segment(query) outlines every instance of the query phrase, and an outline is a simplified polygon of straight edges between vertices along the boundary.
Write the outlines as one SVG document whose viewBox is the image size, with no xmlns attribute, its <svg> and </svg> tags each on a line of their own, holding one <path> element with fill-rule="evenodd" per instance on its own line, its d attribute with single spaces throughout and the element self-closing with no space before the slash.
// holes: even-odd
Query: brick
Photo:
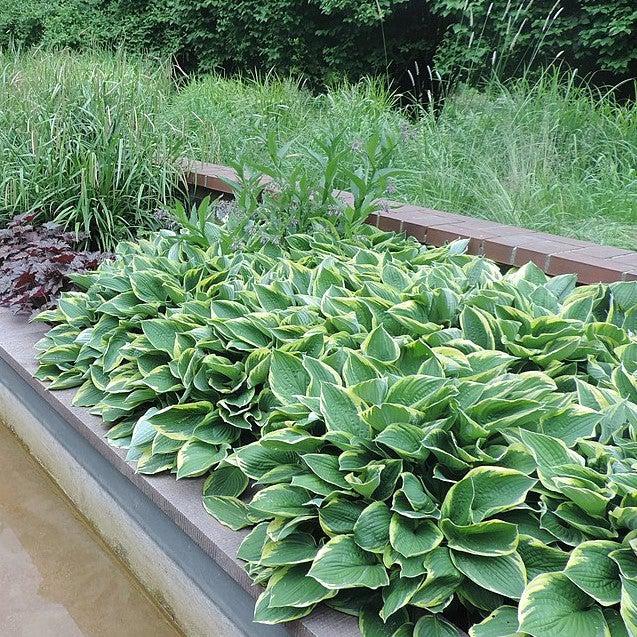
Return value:
<svg viewBox="0 0 637 637">
<path fill-rule="evenodd" d="M 612 259 L 611 260 L 612 263 L 618 263 L 624 266 L 628 266 L 628 269 L 637 269 L 637 252 L 628 252 L 628 253 Z"/>
<path fill-rule="evenodd" d="M 382 230 L 389 231 L 400 232 L 402 228 L 402 221 L 401 219 L 383 214 L 378 216 L 378 222 L 377 227 Z"/>
<path fill-rule="evenodd" d="M 580 254 L 576 251 L 571 253 L 551 256 L 546 271 L 550 274 L 555 275 L 571 273 L 576 274 L 580 283 L 607 283 L 622 280 L 624 273 L 624 269 L 620 264 L 612 265 L 612 260 L 607 260 L 590 257 Z"/>
<path fill-rule="evenodd" d="M 497 237 L 485 238 L 482 243 L 483 252 L 486 256 L 500 262 L 520 266 L 532 261 L 541 268 L 545 268 L 550 255 L 573 251 L 578 249 L 568 242 L 555 241 L 552 235 L 530 231 L 514 233 L 514 227 L 511 232 Z"/>
<path fill-rule="evenodd" d="M 373 226 L 377 227 L 378 225 L 379 220 L 379 216 L 376 214 L 372 214 L 366 219 L 366 223 Z"/>
<path fill-rule="evenodd" d="M 537 239 L 531 235 L 530 241 L 516 247 L 514 257 L 514 265 L 521 266 L 529 262 L 533 262 L 545 271 L 548 266 L 549 260 L 552 255 L 564 253 L 572 253 L 574 248 L 569 244 L 546 239 Z"/>
<path fill-rule="evenodd" d="M 609 246 L 605 246 L 588 243 L 583 247 L 578 248 L 577 252 L 581 254 L 584 258 L 610 259 L 612 260 L 625 258 L 629 259 L 631 255 L 636 257 L 635 263 L 637 266 L 637 254 L 628 250 Z"/>
<path fill-rule="evenodd" d="M 501 241 L 499 237 L 482 240 L 481 251 L 483 255 L 499 263 L 513 265 L 513 258 L 514 246 L 509 245 Z"/>
</svg>

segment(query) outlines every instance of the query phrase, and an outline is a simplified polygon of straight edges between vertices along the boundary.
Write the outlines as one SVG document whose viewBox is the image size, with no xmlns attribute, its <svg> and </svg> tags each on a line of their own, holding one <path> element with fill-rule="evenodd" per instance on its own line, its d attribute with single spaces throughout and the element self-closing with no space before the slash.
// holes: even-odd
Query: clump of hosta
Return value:
<svg viewBox="0 0 637 637">
<path fill-rule="evenodd" d="M 79 387 L 75 403 L 89 407 L 110 425 L 109 439 L 126 448 L 140 472 L 174 471 L 178 478 L 206 474 L 203 505 L 221 522 L 234 529 L 253 527 L 238 551 L 252 577 L 266 587 L 256 606 L 256 620 L 273 624 L 308 615 L 319 602 L 358 616 L 365 635 L 455 634 L 452 624 L 468 628 L 474 637 L 528 634 L 538 637 L 637 634 L 637 493 L 635 433 L 637 418 L 637 283 L 575 288 L 574 276 L 548 278 L 532 265 L 504 275 L 489 261 L 461 254 L 460 244 L 430 251 L 409 240 L 369 228 L 353 240 L 341 240 L 327 232 L 290 236 L 283 244 L 235 254 L 221 235 L 199 246 L 166 231 L 152 241 L 122 246 L 116 260 L 77 280 L 87 292 L 67 294 L 43 319 L 59 323 L 39 345 L 40 378 L 53 381 L 52 387 Z"/>
</svg>

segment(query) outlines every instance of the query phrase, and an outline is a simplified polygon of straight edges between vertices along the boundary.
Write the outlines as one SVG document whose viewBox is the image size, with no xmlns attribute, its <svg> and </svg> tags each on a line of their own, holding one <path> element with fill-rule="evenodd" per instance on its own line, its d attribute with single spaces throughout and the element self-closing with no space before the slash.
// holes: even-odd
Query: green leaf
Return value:
<svg viewBox="0 0 637 637">
<path fill-rule="evenodd" d="M 263 522 L 255 526 L 244 539 L 237 552 L 238 558 L 248 562 L 258 562 L 261 558 L 262 551 L 265 544 L 268 539 L 267 530 L 268 526 L 268 522 Z"/>
<path fill-rule="evenodd" d="M 437 607 L 454 594 L 463 577 L 452 561 L 450 552 L 447 547 L 440 546 L 424 556 L 423 565 L 426 572 L 426 577 L 423 583 L 410 602 L 415 606 L 428 609 Z"/>
<path fill-rule="evenodd" d="M 310 512 L 306 505 L 311 498 L 309 493 L 304 489 L 282 484 L 276 484 L 265 488 L 256 493 L 250 504 L 251 507 L 259 511 L 278 517 L 293 518 Z"/>
<path fill-rule="evenodd" d="M 383 551 L 389 543 L 390 539 L 390 524 L 392 516 L 387 505 L 383 502 L 373 502 L 362 511 L 353 528 L 355 542 L 362 548 L 367 551 L 378 553 Z"/>
<path fill-rule="evenodd" d="M 270 606 L 271 598 L 271 590 L 266 590 L 260 596 L 255 604 L 254 619 L 255 622 L 266 624 L 277 624 L 297 620 L 307 615 L 313 610 L 314 606 L 312 605 L 305 607 L 278 607 Z"/>
<path fill-rule="evenodd" d="M 379 614 L 381 618 L 385 621 L 396 612 L 408 604 L 411 599 L 422 583 L 422 577 L 408 578 L 397 576 L 390 581 L 389 586 L 382 589 L 383 601 L 384 602 Z"/>
<path fill-rule="evenodd" d="M 495 349 L 495 341 L 494 336 L 488 321 L 483 312 L 476 308 L 466 306 L 460 314 L 460 324 L 466 338 L 477 344 L 482 348 L 491 350 Z"/>
<path fill-rule="evenodd" d="M 193 435 L 195 428 L 204 422 L 207 417 L 211 416 L 213 409 L 212 405 L 208 402 L 204 401 L 194 403 L 174 405 L 164 408 L 147 418 L 147 422 L 159 432 L 166 437 L 176 440 L 189 440 Z"/>
<path fill-rule="evenodd" d="M 349 485 L 339 468 L 338 457 L 328 454 L 304 454 L 301 457 L 313 473 L 317 475 L 322 480 L 328 483 L 344 489 L 349 490 Z"/>
<path fill-rule="evenodd" d="M 287 537 L 275 542 L 267 540 L 263 547 L 260 564 L 269 567 L 293 565 L 312 561 L 316 556 L 318 549 L 312 535 L 305 533 L 293 533 Z"/>
<path fill-rule="evenodd" d="M 310 382 L 310 378 L 301 361 L 297 356 L 276 349 L 272 354 L 269 373 L 269 385 L 274 395 L 278 398 L 281 403 L 286 404 L 297 402 L 297 395 L 305 396 Z"/>
<path fill-rule="evenodd" d="M 593 604 L 593 600 L 570 581 L 564 573 L 547 573 L 536 577 L 526 588 L 519 603 L 520 632 L 529 634 L 533 637 L 545 637 L 549 635 L 563 635 L 567 637 L 609 637 L 609 631 L 601 609 Z"/>
<path fill-rule="evenodd" d="M 389 580 L 385 567 L 379 562 L 376 556 L 361 549 L 354 541 L 352 536 L 345 535 L 333 538 L 320 549 L 308 573 L 326 588 L 339 590 L 359 587 L 373 589 L 389 585 Z"/>
<path fill-rule="evenodd" d="M 528 492 L 537 482 L 519 471 L 498 467 L 477 467 L 469 472 L 447 492 L 441 511 L 443 517 L 447 517 L 457 524 L 470 524 L 479 522 L 500 512 L 514 508 L 524 502 Z"/>
<path fill-rule="evenodd" d="M 142 322 L 141 327 L 144 334 L 154 349 L 165 352 L 173 356 L 175 344 L 176 335 L 183 330 L 182 326 L 177 322 L 166 319 L 150 319 Z"/>
<path fill-rule="evenodd" d="M 526 585 L 526 570 L 523 562 L 517 551 L 508 555 L 493 556 L 474 555 L 452 551 L 451 556 L 456 567 L 470 580 L 479 586 L 488 590 L 513 599 L 520 599 Z"/>
<path fill-rule="evenodd" d="M 321 388 L 320 409 L 329 431 L 344 432 L 357 437 L 367 438 L 371 437 L 371 428 L 361 417 L 355 402 L 349 392 L 341 387 L 328 383 L 323 383 Z"/>
<path fill-rule="evenodd" d="M 418 620 L 414 628 L 413 637 L 459 637 L 459 631 L 451 624 L 437 615 L 425 615 Z"/>
<path fill-rule="evenodd" d="M 637 634 L 637 582 L 626 579 L 622 579 L 622 585 L 620 607 L 620 613 L 626 628 L 631 636 Z"/>
<path fill-rule="evenodd" d="M 490 556 L 506 555 L 515 551 L 519 539 L 516 525 L 496 520 L 487 521 L 472 525 L 456 525 L 448 519 L 443 519 L 439 524 L 441 529 L 447 539 L 448 546 L 456 550 L 477 555 Z"/>
<path fill-rule="evenodd" d="M 214 470 L 204 483 L 203 490 L 203 495 L 225 496 L 236 497 L 240 496 L 248 486 L 249 480 L 241 470 L 236 467 L 229 465 L 225 465 Z"/>
<path fill-rule="evenodd" d="M 227 454 L 226 449 L 221 449 L 217 446 L 196 440 L 192 440 L 187 442 L 182 446 L 177 455 L 177 479 L 202 475 L 214 465 L 221 461 Z"/>
<path fill-rule="evenodd" d="M 361 345 L 361 350 L 366 356 L 379 361 L 391 363 L 397 361 L 400 355 L 400 349 L 395 341 L 386 331 L 382 325 L 380 325 L 370 332 Z"/>
<path fill-rule="evenodd" d="M 285 569 L 278 569 L 269 581 L 268 586 L 270 593 L 269 608 L 276 608 L 294 607 L 303 608 L 333 597 L 338 594 L 338 590 L 331 590 L 326 588 L 313 578 L 307 575 L 307 565 L 300 565 Z"/>
<path fill-rule="evenodd" d="M 349 534 L 353 533 L 355 525 L 365 507 L 363 502 L 342 497 L 337 496 L 331 498 L 328 502 L 322 505 L 319 510 L 319 520 L 321 527 L 325 533 L 331 536 Z"/>
<path fill-rule="evenodd" d="M 412 557 L 425 554 L 432 550 L 441 543 L 444 537 L 442 533 L 438 528 L 436 524 L 429 520 L 416 520 L 404 518 L 397 514 L 393 514 L 389 529 L 389 534 L 391 546 L 399 553 L 406 557 Z"/>
<path fill-rule="evenodd" d="M 493 612 L 480 623 L 475 625 L 470 628 L 469 633 L 469 637 L 523 637 L 522 633 L 518 632 L 519 625 L 517 608 L 510 606 L 501 606 Z"/>
<path fill-rule="evenodd" d="M 207 512 L 218 520 L 222 524 L 236 531 L 253 524 L 249 517 L 249 509 L 246 504 L 234 497 L 226 496 L 205 496 L 203 499 L 204 506 Z"/>
<path fill-rule="evenodd" d="M 602 540 L 583 542 L 572 551 L 563 573 L 577 586 L 603 606 L 610 606 L 620 603 L 621 587 L 618 565 L 608 555 L 622 546 L 616 543 Z"/>
</svg>

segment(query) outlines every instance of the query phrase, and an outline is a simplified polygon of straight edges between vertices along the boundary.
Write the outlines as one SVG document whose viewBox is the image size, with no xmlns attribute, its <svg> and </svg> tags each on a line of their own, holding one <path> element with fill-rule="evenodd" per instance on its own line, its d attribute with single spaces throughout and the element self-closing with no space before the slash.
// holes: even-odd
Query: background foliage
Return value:
<svg viewBox="0 0 637 637">
<path fill-rule="evenodd" d="M 36 213 L 38 222 L 55 220 L 67 229 L 89 236 L 93 247 L 111 249 L 122 237 L 135 235 L 139 228 L 151 226 L 154 210 L 169 194 L 173 194 L 179 175 L 179 158 L 186 154 L 183 137 L 174 126 L 157 122 L 173 91 L 167 65 L 152 65 L 119 52 L 113 55 L 87 53 L 79 56 L 65 50 L 55 54 L 39 50 L 17 54 L 0 51 L 0 224 L 19 212 Z"/>
<path fill-rule="evenodd" d="M 637 52 L 625 43 L 635 29 L 637 11 L 631 0 L 561 0 L 541 0 L 535 3 L 446 0 L 368 0 L 360 3 L 353 0 L 240 0 L 230 3 L 219 0 L 140 0 L 134 3 L 123 0 L 29 0 L 20 3 L 0 0 L 0 47 L 10 41 L 29 46 L 38 43 L 79 48 L 91 44 L 122 44 L 131 50 L 145 50 L 173 56 L 184 70 L 203 72 L 221 68 L 229 72 L 254 68 L 301 74 L 318 82 L 345 75 L 353 79 L 366 75 L 384 73 L 388 65 L 393 79 L 403 86 L 410 83 L 409 71 L 413 74 L 435 61 L 444 71 L 488 66 L 495 49 L 509 72 L 520 72 L 524 63 L 538 57 L 549 62 L 562 50 L 560 58 L 588 73 L 599 72 L 600 81 L 617 81 L 628 77 Z"/>
</svg>

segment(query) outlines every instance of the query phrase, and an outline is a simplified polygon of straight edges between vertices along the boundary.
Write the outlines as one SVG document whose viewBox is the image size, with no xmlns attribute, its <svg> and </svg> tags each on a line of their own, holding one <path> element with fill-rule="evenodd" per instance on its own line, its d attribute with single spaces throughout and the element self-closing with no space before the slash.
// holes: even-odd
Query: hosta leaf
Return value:
<svg viewBox="0 0 637 637">
<path fill-rule="evenodd" d="M 264 546 L 268 538 L 267 532 L 268 522 L 262 522 L 254 527 L 244 539 L 237 552 L 237 557 L 248 562 L 258 562 L 261 558 L 261 554 Z"/>
<path fill-rule="evenodd" d="M 320 409 L 325 421 L 328 430 L 336 432 L 344 432 L 357 437 L 369 438 L 371 434 L 371 430 L 368 424 L 363 420 L 351 395 L 344 389 L 330 383 L 323 383 L 321 390 L 320 405 Z"/>
<path fill-rule="evenodd" d="M 275 608 L 296 607 L 301 608 L 313 605 L 321 601 L 334 597 L 339 591 L 327 589 L 313 578 L 307 575 L 307 565 L 300 565 L 285 569 L 278 569 L 269 581 L 268 588 L 270 592 L 269 608 Z"/>
<path fill-rule="evenodd" d="M 391 363 L 397 360 L 400 355 L 400 350 L 398 345 L 390 335 L 386 331 L 382 325 L 380 325 L 370 332 L 361 345 L 361 350 L 366 356 L 379 361 Z"/>
<path fill-rule="evenodd" d="M 251 502 L 250 506 L 258 511 L 278 517 L 293 518 L 299 515 L 305 515 L 308 511 L 306 505 L 311 498 L 309 493 L 304 489 L 281 484 L 276 484 L 265 488 L 256 493 Z"/>
<path fill-rule="evenodd" d="M 259 623 L 268 624 L 274 624 L 292 621 L 299 619 L 307 615 L 313 610 L 314 606 L 312 605 L 305 607 L 270 607 L 271 597 L 271 592 L 267 590 L 260 595 L 255 605 L 254 621 Z"/>
<path fill-rule="evenodd" d="M 479 586 L 488 590 L 513 599 L 519 599 L 526 586 L 526 572 L 523 561 L 517 552 L 500 556 L 490 556 L 474 555 L 452 551 L 451 556 L 456 567 L 470 580 Z"/>
<path fill-rule="evenodd" d="M 253 524 L 252 520 L 248 517 L 249 509 L 247 505 L 235 497 L 227 496 L 205 496 L 203 499 L 204 506 L 207 512 L 214 517 L 221 523 L 235 531 Z"/>
<path fill-rule="evenodd" d="M 195 428 L 203 422 L 212 412 L 212 406 L 209 402 L 201 401 L 196 403 L 173 405 L 158 411 L 146 419 L 149 424 L 166 437 L 178 440 L 187 440 L 192 437 Z"/>
<path fill-rule="evenodd" d="M 541 420 L 541 432 L 547 435 L 560 439 L 569 447 L 573 447 L 577 441 L 582 438 L 589 438 L 593 436 L 596 426 L 602 418 L 602 414 L 581 405 L 574 404 L 564 408 L 558 412 L 545 416 Z"/>
<path fill-rule="evenodd" d="M 505 555 L 515 551 L 519 539 L 516 525 L 497 520 L 493 520 L 471 525 L 456 525 L 448 519 L 442 519 L 439 526 L 446 538 L 449 547 L 456 550 L 477 555 L 492 556 Z"/>
<path fill-rule="evenodd" d="M 318 549 L 311 534 L 303 533 L 294 533 L 289 536 L 276 542 L 268 541 L 263 546 L 260 563 L 264 566 L 282 566 L 298 564 L 312 561 L 316 556 Z"/>
<path fill-rule="evenodd" d="M 400 577 L 396 576 L 391 580 L 389 586 L 382 589 L 383 601 L 383 605 L 379 614 L 381 618 L 385 621 L 396 612 L 408 604 L 411 599 L 422 583 L 422 577 L 410 578 Z"/>
<path fill-rule="evenodd" d="M 183 387 L 178 379 L 173 376 L 168 365 L 162 365 L 144 376 L 140 382 L 146 385 L 158 393 L 164 393 L 181 390 Z"/>
<path fill-rule="evenodd" d="M 414 628 L 413 637 L 459 637 L 460 632 L 451 624 L 437 615 L 425 615 L 418 620 Z"/>
<path fill-rule="evenodd" d="M 389 535 L 391 546 L 399 553 L 405 557 L 413 557 L 427 553 L 440 544 L 443 539 L 443 534 L 434 523 L 429 520 L 416 520 L 404 518 L 397 514 L 393 514 L 389 529 Z"/>
<path fill-rule="evenodd" d="M 141 322 L 142 331 L 154 349 L 165 352 L 172 355 L 174 351 L 176 335 L 184 329 L 178 322 L 167 319 L 152 319 Z"/>
<path fill-rule="evenodd" d="M 479 624 L 475 624 L 469 631 L 470 637 L 523 637 L 522 633 L 518 632 L 519 625 L 517 608 L 510 606 L 501 606 L 493 612 Z"/>
<path fill-rule="evenodd" d="M 235 451 L 233 463 L 237 465 L 248 477 L 253 479 L 258 480 L 269 471 L 283 465 L 294 464 L 297 459 L 294 453 L 290 451 L 270 448 L 263 446 L 257 442 L 246 445 Z"/>
<path fill-rule="evenodd" d="M 248 479 L 242 471 L 235 466 L 225 465 L 214 470 L 204 483 L 203 490 L 203 495 L 227 496 L 236 497 L 241 495 L 248 485 Z"/>
<path fill-rule="evenodd" d="M 338 497 L 338 496 L 330 499 L 327 503 L 322 505 L 319 510 L 319 518 L 320 524 L 324 532 L 330 536 L 350 534 L 353 533 L 355 525 L 365 507 L 364 502 Z"/>
<path fill-rule="evenodd" d="M 481 310 L 467 306 L 462 311 L 460 315 L 460 323 L 466 338 L 476 343 L 485 349 L 495 349 L 495 341 L 494 336 L 488 321 Z"/>
<path fill-rule="evenodd" d="M 409 617 L 405 609 L 400 610 L 385 621 L 380 618 L 377 605 L 366 601 L 363 606 L 358 612 L 359 618 L 358 625 L 362 637 L 402 637 L 403 633 L 403 628 L 407 623 Z M 408 635 L 411 637 L 411 630 Z"/>
<path fill-rule="evenodd" d="M 452 561 L 449 548 L 440 546 L 424 556 L 423 564 L 426 571 L 426 577 L 420 588 L 411 599 L 410 603 L 421 608 L 433 608 L 439 605 L 454 594 L 463 577 Z"/>
<path fill-rule="evenodd" d="M 626 579 L 622 579 L 622 583 L 620 607 L 620 613 L 626 628 L 631 636 L 637 634 L 637 582 Z"/>
<path fill-rule="evenodd" d="M 620 602 L 621 586 L 618 566 L 608 555 L 621 547 L 618 543 L 608 541 L 598 540 L 583 543 L 574 549 L 564 570 L 564 574 L 577 586 L 603 606 L 610 606 Z"/>
<path fill-rule="evenodd" d="M 348 490 L 349 486 L 344 475 L 339 468 L 338 457 L 328 454 L 320 454 L 305 454 L 301 457 L 313 473 L 314 473 L 322 480 L 335 486 L 341 488 Z"/>
<path fill-rule="evenodd" d="M 374 552 L 382 552 L 390 542 L 390 524 L 392 516 L 386 504 L 382 502 L 374 502 L 368 506 L 362 511 L 353 528 L 353 534 L 355 542 L 362 548 L 367 551 Z"/>
<path fill-rule="evenodd" d="M 618 611 L 612 609 L 606 608 L 604 610 L 604 616 L 609 629 L 610 637 L 630 637 L 627 627 Z"/>
<path fill-rule="evenodd" d="M 441 511 L 443 517 L 447 517 L 458 524 L 469 524 L 481 521 L 497 513 L 511 509 L 524 502 L 527 493 L 535 485 L 537 481 L 516 470 L 497 467 L 479 467 L 472 470 L 449 490 L 443 503 Z"/>
<path fill-rule="evenodd" d="M 576 586 L 562 573 L 548 573 L 539 576 L 529 583 L 522 596 L 519 607 L 520 632 L 537 637 L 545 637 L 549 635 L 563 635 L 567 637 L 609 637 L 609 631 L 601 608 L 593 604 L 593 600 Z"/>
<path fill-rule="evenodd" d="M 207 443 L 196 440 L 192 440 L 187 442 L 182 446 L 177 455 L 177 479 L 187 477 L 200 476 L 214 465 L 220 462 L 227 454 L 227 450 Z"/>
<path fill-rule="evenodd" d="M 350 534 L 333 538 L 320 549 L 310 569 L 308 574 L 328 589 L 334 589 L 338 590 L 358 587 L 373 589 L 389 585 L 389 580 L 385 567 L 379 562 L 377 557 L 358 547 Z"/>
<path fill-rule="evenodd" d="M 272 355 L 269 373 L 269 384 L 272 391 L 277 398 L 284 404 L 297 402 L 296 396 L 306 394 L 310 381 L 310 377 L 299 358 L 291 354 L 279 350 L 275 350 Z"/>
<path fill-rule="evenodd" d="M 547 572 L 558 571 L 562 571 L 568 562 L 569 554 L 557 548 L 549 546 L 534 538 L 527 536 L 520 536 L 520 540 L 517 549 L 525 565 L 529 581 L 538 575 Z"/>
</svg>

